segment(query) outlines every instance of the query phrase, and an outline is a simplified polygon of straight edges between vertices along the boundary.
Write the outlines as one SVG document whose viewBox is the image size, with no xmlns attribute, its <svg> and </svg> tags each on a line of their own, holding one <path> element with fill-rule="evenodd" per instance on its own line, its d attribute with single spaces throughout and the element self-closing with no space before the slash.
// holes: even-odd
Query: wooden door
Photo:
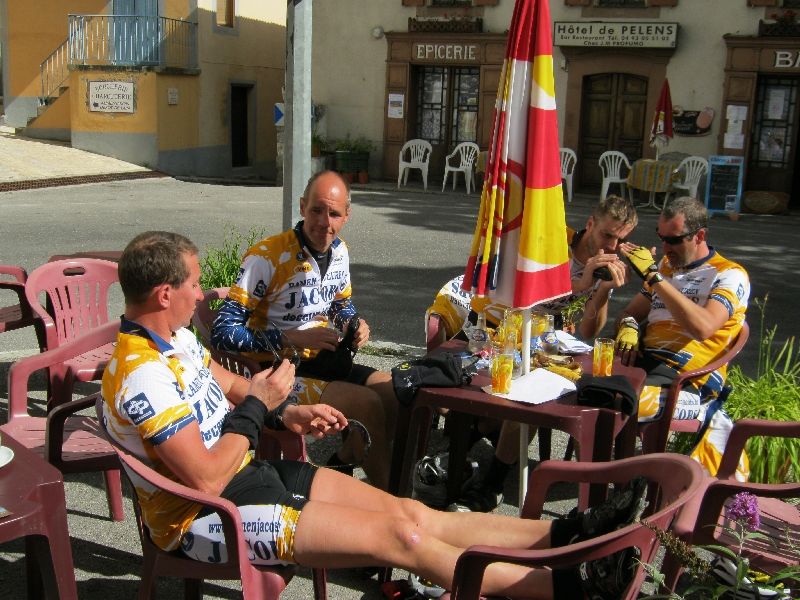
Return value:
<svg viewBox="0 0 800 600">
<path fill-rule="evenodd" d="M 798 91 L 800 87 L 800 79 L 783 77 L 762 77 L 758 83 L 746 183 L 746 189 L 764 191 L 786 192 L 792 196 L 793 188 L 797 189 L 798 169 L 796 164 L 799 156 L 796 150 L 800 105 L 798 101 Z"/>
<path fill-rule="evenodd" d="M 631 162 L 642 157 L 645 132 L 645 114 L 647 99 L 647 78 L 622 73 L 606 73 L 587 76 L 583 80 L 578 157 L 575 186 L 583 191 L 594 192 L 601 187 L 602 178 L 598 163 L 599 155 L 608 150 L 617 150 L 623 152 Z"/>
</svg>

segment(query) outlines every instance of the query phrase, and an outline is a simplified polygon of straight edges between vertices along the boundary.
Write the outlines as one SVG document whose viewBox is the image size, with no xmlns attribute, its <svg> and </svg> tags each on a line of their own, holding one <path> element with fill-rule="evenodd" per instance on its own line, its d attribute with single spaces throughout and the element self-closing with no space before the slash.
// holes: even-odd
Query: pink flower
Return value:
<svg viewBox="0 0 800 600">
<path fill-rule="evenodd" d="M 728 506 L 727 513 L 728 518 L 736 521 L 748 529 L 752 531 L 758 530 L 760 526 L 760 517 L 758 505 L 758 498 L 754 495 L 746 492 L 742 492 L 735 495 L 732 503 Z"/>
</svg>

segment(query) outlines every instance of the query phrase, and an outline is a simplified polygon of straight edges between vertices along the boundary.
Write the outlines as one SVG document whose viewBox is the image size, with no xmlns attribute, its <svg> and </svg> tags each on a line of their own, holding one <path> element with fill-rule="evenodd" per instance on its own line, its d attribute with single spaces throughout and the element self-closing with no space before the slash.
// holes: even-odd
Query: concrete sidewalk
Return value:
<svg viewBox="0 0 800 600">
<path fill-rule="evenodd" d="M 0 191 L 70 184 L 155 176 L 163 176 L 144 167 L 109 157 L 72 148 L 68 143 L 29 138 L 3 133 L 0 129 Z"/>
</svg>

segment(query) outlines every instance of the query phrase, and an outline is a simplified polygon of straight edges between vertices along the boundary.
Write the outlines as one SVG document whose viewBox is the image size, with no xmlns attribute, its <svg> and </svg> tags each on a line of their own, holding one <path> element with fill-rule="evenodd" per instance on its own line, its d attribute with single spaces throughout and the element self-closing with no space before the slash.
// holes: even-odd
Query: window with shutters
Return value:
<svg viewBox="0 0 800 600">
<path fill-rule="evenodd" d="M 216 21 L 217 26 L 222 27 L 234 27 L 235 5 L 235 0 L 217 0 Z"/>
</svg>

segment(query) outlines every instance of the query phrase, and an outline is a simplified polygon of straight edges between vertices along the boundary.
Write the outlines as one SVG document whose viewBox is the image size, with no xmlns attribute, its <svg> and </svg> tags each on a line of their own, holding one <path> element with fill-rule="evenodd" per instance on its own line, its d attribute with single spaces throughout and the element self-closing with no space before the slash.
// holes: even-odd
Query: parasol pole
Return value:
<svg viewBox="0 0 800 600">
<path fill-rule="evenodd" d="M 528 437 L 529 431 L 529 427 L 527 423 L 521 423 L 519 435 L 519 457 L 518 461 L 519 477 L 519 508 L 521 513 L 525 497 L 527 492 L 528 472 L 528 452 L 529 442 Z M 522 375 L 524 376 L 530 372 L 531 317 L 531 308 L 529 307 L 522 311 L 523 320 L 522 325 L 521 358 L 522 356 Z"/>
</svg>

